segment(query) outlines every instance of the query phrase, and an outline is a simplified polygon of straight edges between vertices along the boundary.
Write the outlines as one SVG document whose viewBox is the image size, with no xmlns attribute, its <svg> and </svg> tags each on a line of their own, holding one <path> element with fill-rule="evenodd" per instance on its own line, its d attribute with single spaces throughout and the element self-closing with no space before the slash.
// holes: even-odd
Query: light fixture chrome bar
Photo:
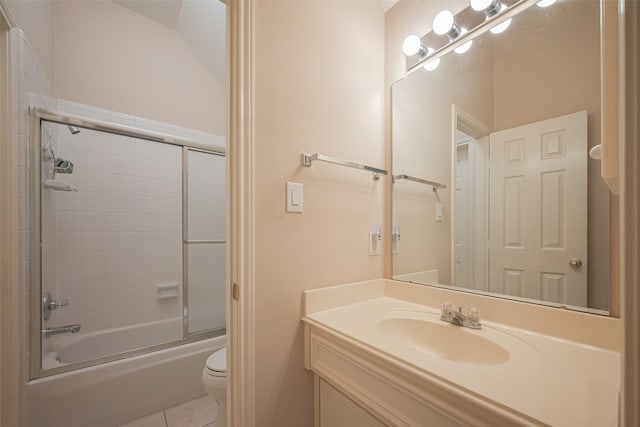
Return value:
<svg viewBox="0 0 640 427">
<path fill-rule="evenodd" d="M 30 115 L 55 123 L 80 127 L 93 130 L 105 132 L 152 141 L 187 147 L 224 154 L 226 151 L 224 147 L 214 147 L 210 145 L 181 137 L 131 126 L 123 125 L 105 121 L 49 110 L 42 108 L 30 106 L 29 111 Z"/>
<path fill-rule="evenodd" d="M 406 180 L 432 186 L 434 189 L 446 189 L 446 185 L 436 182 L 424 179 L 411 176 L 404 174 L 399 174 L 397 175 L 393 175 L 393 181 L 400 180 Z"/>
<path fill-rule="evenodd" d="M 451 40 L 439 47 L 434 47 L 434 52 L 427 56 L 418 58 L 410 61 L 407 65 L 407 70 L 405 77 L 420 69 L 426 62 L 440 58 L 460 46 L 489 30 L 496 25 L 512 17 L 541 0 L 513 0 L 511 1 L 502 1 L 503 4 L 509 3 L 506 10 L 495 15 L 489 19 L 485 19 L 481 22 L 468 28 L 466 33 L 451 41 Z M 425 36 L 420 37 L 422 43 L 427 47 L 430 43 L 424 39 L 431 37 L 432 32 L 428 32 Z M 468 9 L 470 15 L 477 14 L 469 5 Z M 468 11 L 466 9 L 460 13 Z"/>
<path fill-rule="evenodd" d="M 373 173 L 374 180 L 378 180 L 380 175 L 387 175 L 388 173 L 386 170 L 366 165 L 348 161 L 343 160 L 328 156 L 322 155 L 317 153 L 311 154 L 306 154 L 302 153 L 301 156 L 301 165 L 309 167 L 311 166 L 313 161 L 317 160 L 348 167 L 368 171 Z"/>
</svg>

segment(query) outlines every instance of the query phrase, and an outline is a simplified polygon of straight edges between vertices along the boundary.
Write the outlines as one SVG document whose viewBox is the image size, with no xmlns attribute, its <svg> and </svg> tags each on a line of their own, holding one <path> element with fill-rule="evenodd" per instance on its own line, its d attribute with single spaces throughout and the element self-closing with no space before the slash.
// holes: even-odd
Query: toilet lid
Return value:
<svg viewBox="0 0 640 427">
<path fill-rule="evenodd" d="M 227 367 L 226 358 L 226 347 L 223 348 L 215 352 L 208 357 L 206 362 L 206 366 L 209 370 L 217 372 L 226 372 L 226 365 Z"/>
</svg>

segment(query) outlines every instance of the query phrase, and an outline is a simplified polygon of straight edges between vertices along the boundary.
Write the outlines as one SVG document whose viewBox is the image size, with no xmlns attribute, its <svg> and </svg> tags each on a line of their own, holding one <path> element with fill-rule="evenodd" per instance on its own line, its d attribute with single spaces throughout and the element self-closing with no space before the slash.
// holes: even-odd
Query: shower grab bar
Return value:
<svg viewBox="0 0 640 427">
<path fill-rule="evenodd" d="M 397 180 L 406 180 L 423 184 L 429 185 L 433 187 L 433 191 L 437 191 L 437 189 L 445 189 L 446 185 L 437 182 L 419 178 L 404 174 L 400 174 L 396 175 L 393 175 L 393 183 Z"/>
<path fill-rule="evenodd" d="M 373 179 L 378 180 L 380 175 L 387 175 L 388 173 L 386 170 L 362 164 L 343 160 L 328 156 L 316 153 L 312 154 L 306 154 L 302 153 L 301 156 L 301 165 L 311 167 L 313 161 L 317 160 L 348 167 L 368 171 L 373 173 Z"/>
<path fill-rule="evenodd" d="M 226 243 L 226 240 L 184 240 L 183 243 L 188 244 L 215 244 Z"/>
</svg>

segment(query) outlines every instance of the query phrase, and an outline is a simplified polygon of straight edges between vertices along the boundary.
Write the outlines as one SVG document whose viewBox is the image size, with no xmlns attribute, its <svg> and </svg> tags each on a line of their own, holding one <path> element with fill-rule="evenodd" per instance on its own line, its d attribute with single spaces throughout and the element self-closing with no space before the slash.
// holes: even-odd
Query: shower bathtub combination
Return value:
<svg viewBox="0 0 640 427">
<path fill-rule="evenodd" d="M 29 426 L 113 426 L 205 394 L 200 378 L 206 358 L 226 342 L 226 240 L 226 175 L 225 138 L 57 99 L 57 110 L 30 108 L 30 161 L 33 166 L 30 178 L 31 256 L 30 381 L 27 388 Z"/>
</svg>

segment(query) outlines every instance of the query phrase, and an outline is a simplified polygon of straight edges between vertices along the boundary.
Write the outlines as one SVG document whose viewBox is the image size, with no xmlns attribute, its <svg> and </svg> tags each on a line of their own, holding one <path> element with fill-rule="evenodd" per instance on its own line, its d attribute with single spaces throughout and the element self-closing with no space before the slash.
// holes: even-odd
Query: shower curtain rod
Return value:
<svg viewBox="0 0 640 427">
<path fill-rule="evenodd" d="M 192 148 L 209 152 L 225 154 L 227 149 L 210 145 L 185 138 L 160 132 L 153 131 L 136 127 L 118 124 L 101 120 L 50 110 L 38 107 L 29 106 L 29 114 L 35 117 L 52 122 L 67 125 L 77 126 L 83 128 L 147 140 Z"/>
</svg>

